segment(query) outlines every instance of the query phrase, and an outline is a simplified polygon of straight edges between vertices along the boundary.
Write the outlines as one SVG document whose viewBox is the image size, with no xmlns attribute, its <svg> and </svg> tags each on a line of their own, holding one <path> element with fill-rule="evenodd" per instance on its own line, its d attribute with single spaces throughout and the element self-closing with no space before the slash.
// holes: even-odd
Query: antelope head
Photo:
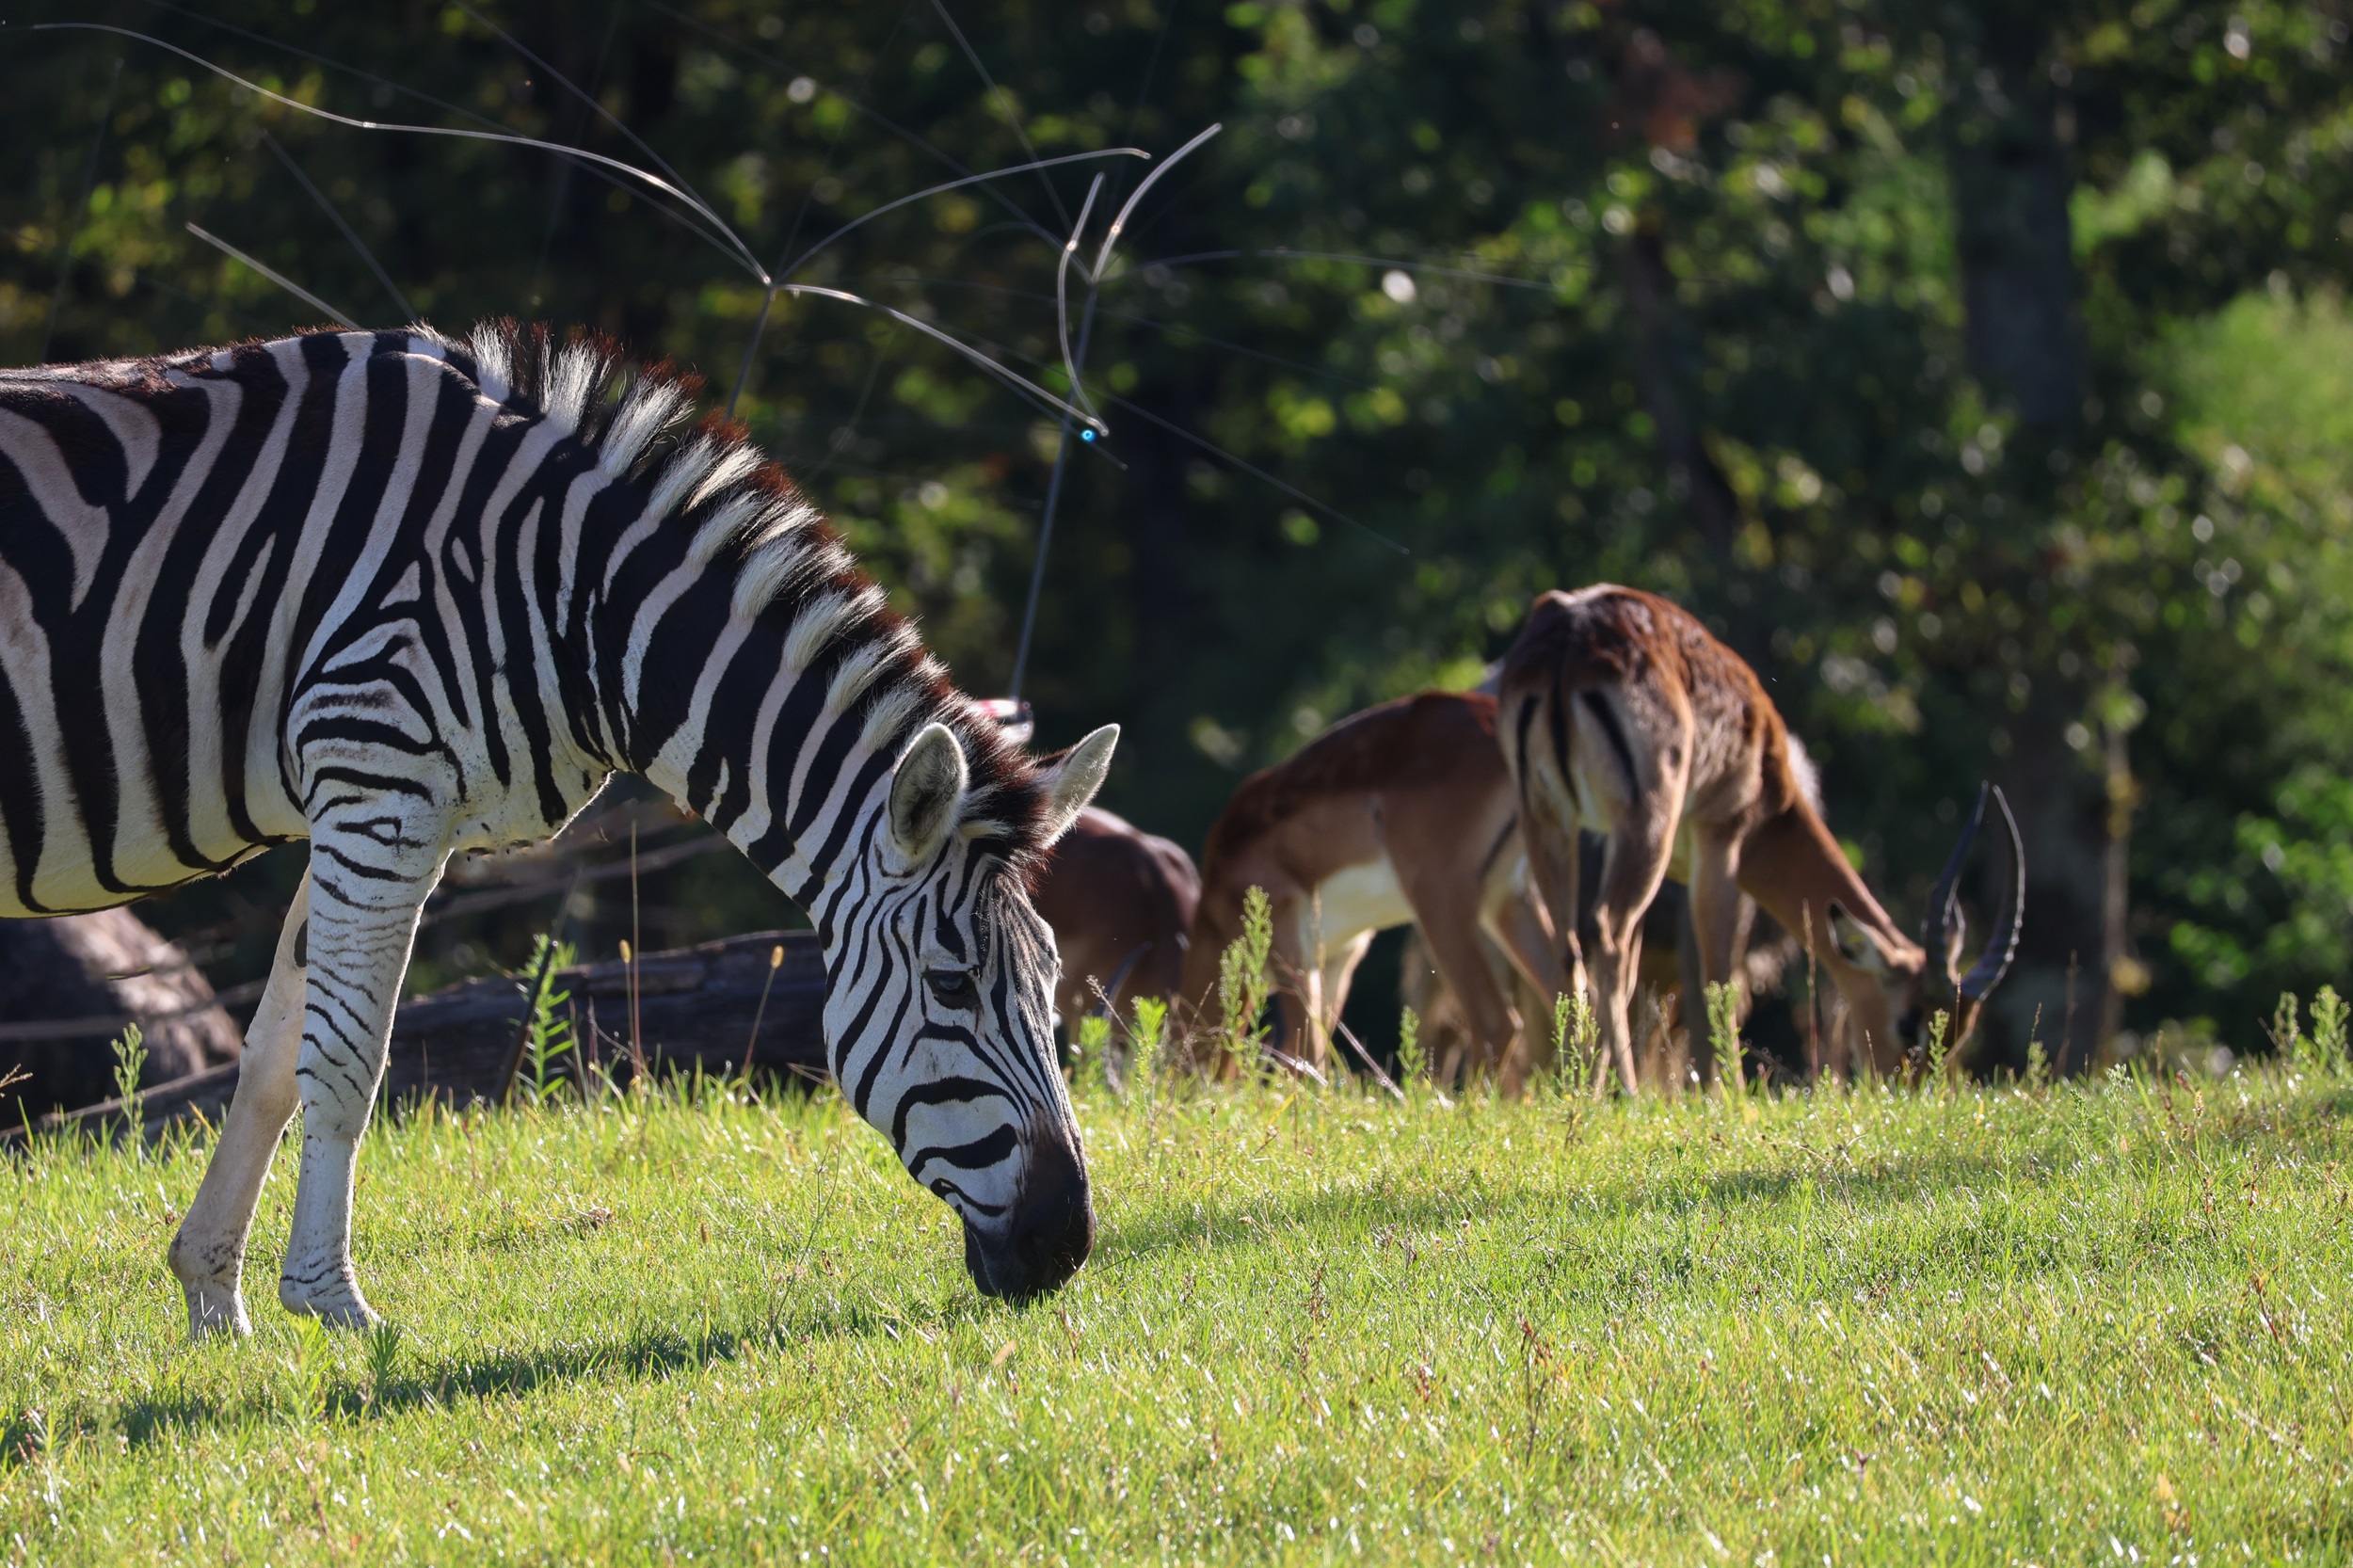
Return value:
<svg viewBox="0 0 2353 1568">
<path fill-rule="evenodd" d="M 2001 789 L 1983 785 L 1929 899 L 1920 946 L 1871 931 L 1833 902 L 1826 911 L 1833 949 L 1833 965 L 1853 971 L 1858 985 L 1834 973 L 1856 1024 L 1869 1041 L 1882 1071 L 1927 1049 L 1929 1017 L 1941 1011 L 1948 1017 L 1947 1048 L 1956 1050 L 1973 1033 L 1987 998 L 2005 976 L 2014 957 L 2022 930 L 2025 860 L 2022 837 Z M 1989 797 L 1998 809 L 2009 842 L 2013 870 L 2009 907 L 1965 974 L 1961 970 L 1966 929 L 1959 900 L 1959 877 L 1986 817 Z"/>
</svg>

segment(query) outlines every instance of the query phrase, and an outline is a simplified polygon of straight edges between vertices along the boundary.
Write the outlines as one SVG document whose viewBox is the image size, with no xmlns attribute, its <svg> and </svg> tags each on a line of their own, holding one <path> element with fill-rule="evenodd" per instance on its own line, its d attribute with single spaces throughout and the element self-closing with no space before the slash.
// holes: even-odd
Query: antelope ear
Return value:
<svg viewBox="0 0 2353 1568">
<path fill-rule="evenodd" d="M 910 744 L 893 771 L 888 804 L 888 832 L 890 847 L 903 870 L 927 862 L 936 855 L 956 824 L 970 776 L 961 745 L 949 728 L 936 722 L 927 725 Z"/>
<path fill-rule="evenodd" d="M 1040 763 L 1039 777 L 1046 790 L 1044 838 L 1048 845 L 1064 835 L 1096 793 L 1104 780 L 1121 730 L 1116 724 L 1101 727 L 1066 751 Z"/>
<path fill-rule="evenodd" d="M 1884 972 L 1887 967 L 1885 956 L 1879 945 L 1865 929 L 1852 920 L 1840 904 L 1833 901 L 1827 906 L 1826 913 L 1833 946 L 1839 957 L 1851 967 L 1877 975 Z"/>
</svg>

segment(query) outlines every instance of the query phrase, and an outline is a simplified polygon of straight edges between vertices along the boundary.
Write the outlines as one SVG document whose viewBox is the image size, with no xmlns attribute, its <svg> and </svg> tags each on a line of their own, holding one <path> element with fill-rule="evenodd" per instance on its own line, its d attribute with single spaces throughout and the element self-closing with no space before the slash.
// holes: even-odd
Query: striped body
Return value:
<svg viewBox="0 0 2353 1568">
<path fill-rule="evenodd" d="M 830 963 L 829 1047 L 844 1092 L 968 1223 L 980 1258 L 1012 1243 L 1048 1186 L 1066 1232 L 1086 1201 L 1076 1134 L 1048 1047 L 1054 947 L 1026 898 L 1027 869 L 1099 780 L 1110 739 L 1059 769 L 1033 766 L 957 693 L 779 471 L 715 424 L 679 434 L 689 391 L 660 373 L 630 376 L 610 354 L 499 327 L 460 344 L 427 331 L 322 333 L 170 359 L 0 374 L 0 755 L 25 759 L 0 768 L 0 916 L 106 907 L 216 871 L 278 841 L 312 840 L 307 925 L 280 948 L 303 991 L 299 1071 L 307 1131 L 363 1128 L 418 908 L 453 850 L 545 839 L 618 771 L 640 772 L 723 832 L 813 915 Z M 1048 1262 L 974 1268 L 983 1287 L 1054 1280 L 1068 1246 Z"/>
</svg>

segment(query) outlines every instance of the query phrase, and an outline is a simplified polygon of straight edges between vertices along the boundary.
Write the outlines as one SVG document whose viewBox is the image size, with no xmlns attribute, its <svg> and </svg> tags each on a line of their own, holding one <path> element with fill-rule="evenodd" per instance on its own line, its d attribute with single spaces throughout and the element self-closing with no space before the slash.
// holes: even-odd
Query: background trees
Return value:
<svg viewBox="0 0 2353 1568">
<path fill-rule="evenodd" d="M 2105 1031 L 2201 1018 L 2244 1048 L 2277 990 L 2342 977 L 2353 899 L 2344 542 L 2353 525 L 2352 334 L 2338 296 L 2353 258 L 2353 75 L 2345 5 L 1678 3 L 1098 0 L 1098 4 L 787 8 L 723 0 L 313 8 L 51 9 L 149 31 L 311 104 L 383 120 L 495 124 L 644 163 L 648 156 L 485 25 L 497 22 L 699 186 L 770 266 L 894 198 L 968 170 L 1130 142 L 1164 153 L 1214 120 L 1227 130 L 1149 198 L 1092 312 L 1087 377 L 1115 437 L 1070 452 L 1028 684 L 1051 744 L 1109 717 L 1129 726 L 1110 803 L 1193 843 L 1237 777 L 1369 699 L 1477 678 L 1538 589 L 1613 577 L 1675 594 L 1750 657 L 1824 765 L 1834 824 L 1910 919 L 1977 776 L 1994 776 L 2022 803 L 2035 859 L 2026 949 L 1998 1041 L 2017 1052 L 2031 1023 L 2080 1061 Z M 155 349 L 282 328 L 315 313 L 184 231 L 193 220 L 360 320 L 530 313 L 599 326 L 731 385 L 762 296 L 756 280 L 632 190 L 535 152 L 328 126 L 259 101 L 145 42 L 10 27 L 0 47 L 0 350 L 11 362 Z M 1055 425 L 913 330 L 832 302 L 778 300 L 738 411 L 834 513 L 974 691 L 1006 685 L 1056 444 Z M 1012 178 L 915 202 L 853 232 L 799 274 L 924 314 L 1051 378 L 1055 249 L 1097 168 L 1116 198 L 1142 171 L 1125 160 Z M 712 856 L 655 892 L 666 938 L 781 916 L 756 877 Z M 482 927 L 425 952 L 434 977 L 520 946 L 519 933 Z M 174 901 L 163 921 L 217 920 L 216 892 Z"/>
</svg>

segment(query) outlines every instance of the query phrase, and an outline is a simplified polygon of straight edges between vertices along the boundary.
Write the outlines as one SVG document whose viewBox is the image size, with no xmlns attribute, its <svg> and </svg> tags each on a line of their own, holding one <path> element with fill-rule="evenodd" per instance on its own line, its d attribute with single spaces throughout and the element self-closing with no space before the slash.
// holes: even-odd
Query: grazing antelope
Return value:
<svg viewBox="0 0 2353 1568">
<path fill-rule="evenodd" d="M 1785 726 L 1750 667 L 1686 611 L 1653 594 L 1608 584 L 1540 596 L 1504 664 L 1500 690 L 1504 750 L 1515 781 L 1535 879 L 1553 912 L 1578 907 L 1578 826 L 1608 835 L 1589 954 L 1571 937 L 1568 965 L 1579 985 L 1591 960 L 1604 1049 L 1629 1093 L 1636 1087 L 1628 1018 L 1644 913 L 1666 876 L 1688 886 L 1705 983 L 1722 982 L 1732 971 L 1739 891 L 1745 890 L 1791 932 L 1809 932 L 1878 1070 L 1894 1072 L 1919 1042 L 1929 1001 L 1950 990 L 1954 1046 L 1966 1037 L 2014 953 L 2023 915 L 2024 850 L 2005 799 L 1992 790 L 2009 831 L 2016 868 L 2009 911 L 1967 975 L 1957 974 L 1962 931 L 1957 876 L 1985 812 L 1985 789 L 1929 899 L 1926 936 L 1942 959 L 1943 976 L 1931 986 L 1929 951 L 1903 935 L 1853 870 L 1801 787 Z"/>
<path fill-rule="evenodd" d="M 1320 1065 L 1351 977 L 1376 932 L 1411 921 L 1420 927 L 1444 982 L 1464 1005 L 1481 1065 L 1498 1071 L 1513 1088 L 1526 1054 L 1510 1052 L 1522 1023 L 1481 952 L 1490 940 L 1544 997 L 1561 991 L 1561 945 L 1528 887 L 1511 779 L 1496 739 L 1496 700 L 1482 694 L 1427 693 L 1373 707 L 1333 727 L 1287 761 L 1245 779 L 1212 827 L 1204 853 L 1201 893 L 1183 968 L 1182 996 L 1206 1025 L 1218 1026 L 1216 985 L 1221 953 L 1241 933 L 1243 898 L 1253 885 L 1264 888 L 1273 905 L 1273 960 L 1284 1020 L 1280 1049 Z"/>
<path fill-rule="evenodd" d="M 1201 879 L 1190 855 L 1169 840 L 1145 833 L 1112 813 L 1091 806 L 1083 809 L 1053 848 L 1032 894 L 1032 904 L 1053 932 L 1062 960 L 1062 976 L 1055 1000 L 1065 1026 L 1075 1032 L 1079 1019 L 1107 1001 L 1116 1016 L 1128 998 L 1143 996 L 1174 999 L 1182 979 L 1187 936 L 1200 897 Z"/>
<path fill-rule="evenodd" d="M 1654 999 L 1649 1022 L 1635 1031 L 1638 1075 L 1668 1088 L 1712 1081 L 1714 1062 L 1685 888 L 1664 882 L 1645 914 L 1636 991 Z M 1419 1017 L 1419 1033 L 1437 1081 L 1449 1082 L 1468 1052 L 1469 1037 L 1462 1008 L 1438 975 L 1427 946 L 1417 931 L 1403 943 L 1399 959 L 1399 1000 Z M 1783 990 L 1793 965 L 1801 966 L 1804 954 L 1799 937 L 1774 924 L 1764 940 L 1750 942 L 1751 920 L 1742 921 L 1735 950 L 1734 975 L 1745 1005 Z M 1589 832 L 1579 833 L 1580 941 L 1591 943 L 1593 924 L 1593 894 L 1598 887 L 1606 840 Z M 1515 997 L 1524 1017 L 1549 1016 L 1557 999 L 1533 993 L 1502 953 L 1484 941 L 1491 969 L 1506 991 Z M 1743 895 L 1746 915 L 1755 915 L 1754 902 Z"/>
</svg>

